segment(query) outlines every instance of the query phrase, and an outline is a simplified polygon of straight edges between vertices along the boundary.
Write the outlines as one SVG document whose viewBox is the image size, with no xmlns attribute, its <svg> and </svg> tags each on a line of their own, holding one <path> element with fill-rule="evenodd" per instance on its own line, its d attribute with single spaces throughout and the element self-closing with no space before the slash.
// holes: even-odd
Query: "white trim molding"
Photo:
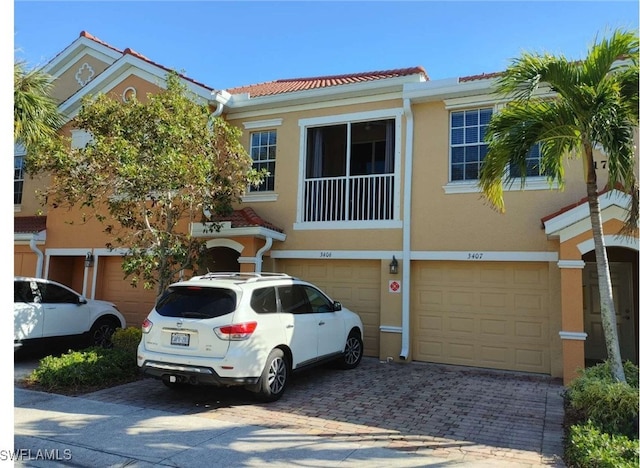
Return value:
<svg viewBox="0 0 640 468">
<path fill-rule="evenodd" d="M 585 262 L 581 260 L 559 260 L 557 264 L 560 269 L 584 269 L 585 266 Z"/>
<path fill-rule="evenodd" d="M 411 252 L 411 260 L 450 261 L 459 261 L 482 262 L 490 261 L 511 262 L 554 262 L 558 261 L 558 254 L 555 252 L 537 252 L 515 251 L 511 252 L 505 251 L 495 251 L 470 250 L 466 251 L 415 251 Z"/>
<path fill-rule="evenodd" d="M 394 255 L 398 261 L 402 259 L 402 251 L 351 251 L 321 250 L 271 250 L 271 257 L 275 259 L 321 259 L 330 260 L 335 259 L 364 260 L 391 260 Z"/>
<path fill-rule="evenodd" d="M 398 334 L 402 333 L 402 327 L 398 326 L 380 325 L 379 330 L 384 333 L 394 333 Z"/>
<path fill-rule="evenodd" d="M 617 235 L 604 235 L 604 242 L 606 247 L 622 247 L 631 249 L 636 251 L 640 251 L 640 240 L 637 238 L 629 236 Z M 593 239 L 589 239 L 577 245 L 577 246 L 582 255 L 595 249 L 595 244 Z"/>
<path fill-rule="evenodd" d="M 254 129 L 271 128 L 283 125 L 282 124 L 283 120 L 282 118 L 278 118 L 274 119 L 262 120 L 257 121 L 243 122 L 242 124 L 245 129 Z"/>
<path fill-rule="evenodd" d="M 217 247 L 223 247 L 231 249 L 236 251 L 240 253 L 244 250 L 244 246 L 240 243 L 229 239 L 224 239 L 217 238 L 219 239 L 213 239 L 206 241 L 206 247 L 209 249 Z"/>
<path fill-rule="evenodd" d="M 584 341 L 585 341 L 587 337 L 587 333 L 581 332 L 577 332 L 561 331 L 560 330 L 559 335 L 562 340 Z"/>
</svg>

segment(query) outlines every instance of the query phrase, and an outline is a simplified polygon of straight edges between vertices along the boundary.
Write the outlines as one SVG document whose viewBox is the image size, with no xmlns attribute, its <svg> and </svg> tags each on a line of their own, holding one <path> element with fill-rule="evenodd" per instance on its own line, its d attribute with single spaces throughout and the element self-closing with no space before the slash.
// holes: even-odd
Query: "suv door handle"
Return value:
<svg viewBox="0 0 640 468">
<path fill-rule="evenodd" d="M 325 322 L 324 321 L 320 321 L 319 324 L 321 326 L 325 324 Z"/>
</svg>

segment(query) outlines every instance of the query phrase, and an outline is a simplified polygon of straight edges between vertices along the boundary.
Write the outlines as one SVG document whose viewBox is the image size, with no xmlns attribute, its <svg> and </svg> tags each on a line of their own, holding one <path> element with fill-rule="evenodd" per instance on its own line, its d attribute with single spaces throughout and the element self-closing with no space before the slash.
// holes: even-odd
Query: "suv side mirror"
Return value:
<svg viewBox="0 0 640 468">
<path fill-rule="evenodd" d="M 83 296 L 78 296 L 78 304 L 81 305 L 86 304 L 88 303 L 87 299 Z"/>
<path fill-rule="evenodd" d="M 333 306 L 333 311 L 338 311 L 342 310 L 342 306 L 340 302 L 336 301 L 334 301 Z"/>
</svg>

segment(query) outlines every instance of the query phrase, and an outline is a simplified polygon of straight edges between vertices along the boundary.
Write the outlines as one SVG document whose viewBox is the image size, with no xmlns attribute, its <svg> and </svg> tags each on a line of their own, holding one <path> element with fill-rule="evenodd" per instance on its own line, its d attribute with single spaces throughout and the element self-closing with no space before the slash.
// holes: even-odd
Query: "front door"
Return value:
<svg viewBox="0 0 640 468">
<path fill-rule="evenodd" d="M 628 360 L 636 363 L 635 342 L 635 328 L 632 290 L 631 286 L 632 280 L 631 263 L 609 263 L 611 277 L 621 355 L 623 361 Z M 600 299 L 596 264 L 588 262 L 583 272 L 583 302 L 585 326 L 587 337 L 585 344 L 585 359 L 599 361 L 607 358 L 605 342 L 600 311 Z"/>
</svg>

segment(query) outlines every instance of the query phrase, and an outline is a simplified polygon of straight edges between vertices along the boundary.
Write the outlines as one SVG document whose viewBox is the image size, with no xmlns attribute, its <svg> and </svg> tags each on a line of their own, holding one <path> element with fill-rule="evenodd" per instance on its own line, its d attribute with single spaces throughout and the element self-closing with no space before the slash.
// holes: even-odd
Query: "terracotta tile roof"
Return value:
<svg viewBox="0 0 640 468">
<path fill-rule="evenodd" d="M 467 82 L 479 80 L 490 79 L 495 78 L 501 75 L 503 73 L 501 72 L 495 72 L 491 73 L 485 73 L 474 75 L 459 78 L 459 82 Z"/>
<path fill-rule="evenodd" d="M 23 217 L 14 217 L 14 233 L 37 233 L 46 230 L 46 216 L 25 216 Z"/>
<path fill-rule="evenodd" d="M 116 48 L 103 41 L 92 35 L 86 31 L 82 31 L 80 34 L 80 37 L 84 37 L 104 46 L 105 46 L 124 55 L 130 55 L 140 59 L 152 65 L 160 68 L 168 72 L 172 72 L 175 71 L 160 64 L 151 60 L 143 55 L 137 52 L 130 48 L 127 48 L 123 51 Z M 201 82 L 200 82 L 188 77 L 181 73 L 177 74 L 184 79 L 189 81 L 197 85 L 205 88 L 212 91 L 215 89 Z"/>
<path fill-rule="evenodd" d="M 283 229 L 276 226 L 260 217 L 253 209 L 254 208 L 246 207 L 240 210 L 234 210 L 230 215 L 217 217 L 216 220 L 221 221 L 231 222 L 231 228 L 248 227 L 263 227 L 277 232 L 284 233 Z"/>
<path fill-rule="evenodd" d="M 568 205 L 555 212 L 548 215 L 540 219 L 544 228 L 546 222 L 570 210 L 588 202 L 588 197 L 585 196 L 578 201 Z M 612 190 L 608 186 L 599 192 L 598 193 L 598 197 Z M 624 192 L 624 189 L 619 184 L 614 188 Z"/>
<path fill-rule="evenodd" d="M 428 80 L 427 72 L 420 66 L 415 67 L 390 70 L 328 76 L 311 77 L 307 78 L 283 79 L 251 85 L 237 87 L 225 90 L 231 94 L 243 94 L 247 93 L 252 97 L 256 97 L 281 94 L 292 92 L 309 90 L 349 84 L 367 82 L 378 80 L 419 74 Z"/>
</svg>

